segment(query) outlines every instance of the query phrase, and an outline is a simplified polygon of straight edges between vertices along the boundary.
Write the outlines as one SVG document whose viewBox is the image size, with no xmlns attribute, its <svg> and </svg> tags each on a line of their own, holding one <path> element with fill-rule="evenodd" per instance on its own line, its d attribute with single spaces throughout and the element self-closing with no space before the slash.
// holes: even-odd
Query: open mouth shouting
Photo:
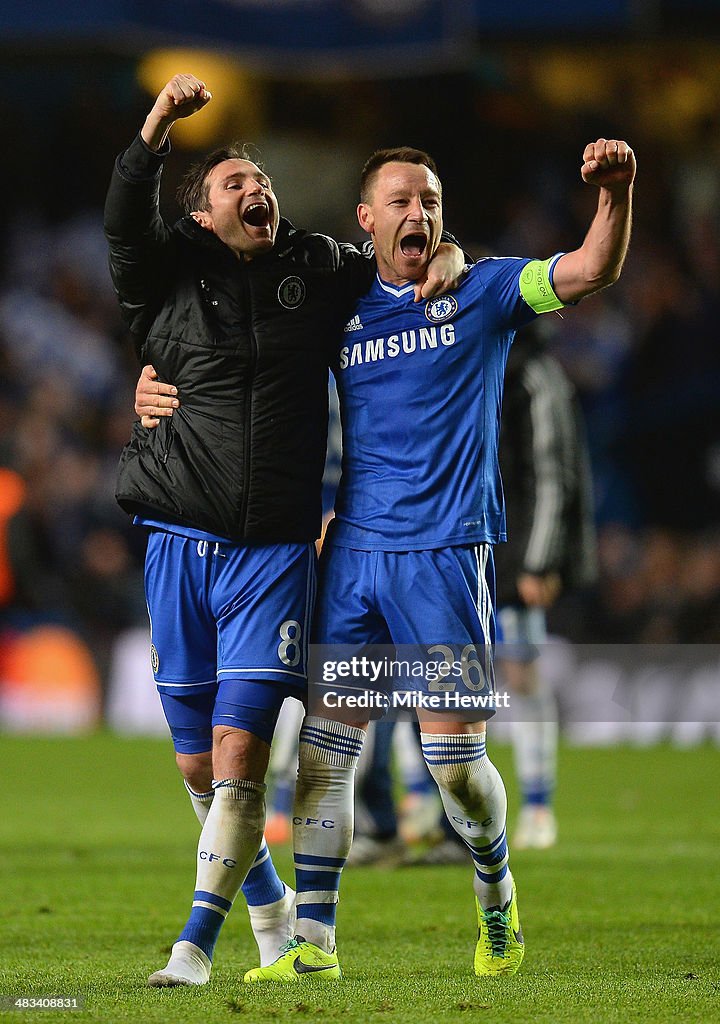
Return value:
<svg viewBox="0 0 720 1024">
<path fill-rule="evenodd" d="M 405 257 L 413 259 L 418 259 L 422 257 L 427 247 L 428 240 L 425 234 L 421 233 L 411 233 L 400 239 L 400 249 Z"/>
<path fill-rule="evenodd" d="M 270 211 L 267 202 L 252 202 L 244 211 L 242 215 L 242 219 L 244 223 L 252 227 L 259 228 L 267 228 L 270 223 Z"/>
</svg>

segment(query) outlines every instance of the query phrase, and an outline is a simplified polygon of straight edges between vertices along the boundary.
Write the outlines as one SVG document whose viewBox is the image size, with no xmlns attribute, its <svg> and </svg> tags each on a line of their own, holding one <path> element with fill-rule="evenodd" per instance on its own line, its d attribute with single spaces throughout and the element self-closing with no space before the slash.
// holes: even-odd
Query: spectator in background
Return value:
<svg viewBox="0 0 720 1024">
<path fill-rule="evenodd" d="M 142 588 L 142 554 L 132 529 L 113 498 L 119 440 L 111 433 L 119 417 L 113 395 L 130 391 L 130 380 L 123 388 L 123 358 L 117 344 L 122 328 L 107 270 L 101 218 L 91 212 L 56 223 L 39 223 L 30 210 L 19 209 L 5 236 L 7 262 L 0 283 L 0 462 L 23 480 L 24 500 L 6 520 L 4 550 L 13 585 L 0 610 L 0 618 L 11 643 L 29 631 L 51 624 L 70 631 L 88 649 L 103 685 L 119 632 L 147 621 Z M 124 440 L 131 418 L 122 402 L 122 434 Z"/>
<path fill-rule="evenodd" d="M 507 508 L 508 542 L 496 548 L 497 597 L 501 644 L 498 653 L 500 675 L 512 694 L 512 737 L 522 805 L 513 841 L 517 849 L 550 847 L 555 843 L 557 828 L 551 804 L 555 782 L 558 728 L 557 705 L 549 684 L 540 671 L 540 650 L 547 637 L 546 614 L 561 591 L 590 585 L 596 578 L 596 546 L 590 469 L 583 425 L 572 386 L 559 363 L 543 347 L 535 331 L 520 332 L 511 350 L 506 373 L 500 447 L 500 462 Z"/>
</svg>

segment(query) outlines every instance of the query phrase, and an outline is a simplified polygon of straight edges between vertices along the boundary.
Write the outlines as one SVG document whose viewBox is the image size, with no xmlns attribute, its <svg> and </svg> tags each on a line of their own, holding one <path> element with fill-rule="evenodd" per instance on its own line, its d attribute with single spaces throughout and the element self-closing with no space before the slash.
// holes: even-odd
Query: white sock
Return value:
<svg viewBox="0 0 720 1024">
<path fill-rule="evenodd" d="M 201 826 L 204 825 L 214 798 L 214 790 L 204 793 L 197 793 L 191 789 L 186 780 L 183 780 L 185 787 L 190 799 L 192 807 Z"/>
<path fill-rule="evenodd" d="M 503 907 L 512 897 L 512 877 L 509 870 L 506 831 L 507 800 L 502 777 L 485 753 L 485 737 L 481 734 L 435 735 L 422 733 L 422 749 L 428 767 L 438 785 L 446 815 L 453 828 L 469 848 L 475 868 L 474 889 L 483 910 L 496 906 Z"/>
<path fill-rule="evenodd" d="M 364 730 L 314 716 L 306 716 L 299 738 L 299 767 L 293 814 L 293 834 L 296 872 L 296 933 L 329 953 L 335 948 L 335 924 L 340 876 L 352 843 L 354 816 L 354 775 L 364 738 Z"/>
<path fill-rule="evenodd" d="M 178 941 L 173 945 L 170 958 L 166 966 L 163 970 L 155 972 L 148 978 L 148 985 L 152 987 L 167 987 L 201 985 L 206 984 L 209 980 L 212 966 L 211 961 L 201 949 L 189 941 Z"/>
<path fill-rule="evenodd" d="M 278 958 L 280 947 L 294 935 L 295 915 L 294 905 L 295 893 L 293 889 L 286 885 L 284 894 L 281 898 L 270 903 L 255 905 L 248 905 L 250 923 L 260 956 L 260 966 L 267 966 Z M 195 793 L 185 781 L 185 786 L 198 820 L 204 825 L 214 798 L 214 790 L 204 793 Z"/>
<path fill-rule="evenodd" d="M 260 965 L 264 967 L 274 962 L 280 955 L 280 948 L 293 937 L 295 930 L 295 891 L 287 885 L 285 893 L 281 899 L 272 903 L 248 907 L 253 934 L 260 954 Z"/>
<path fill-rule="evenodd" d="M 534 692 L 527 694 L 512 694 L 513 719 L 511 733 L 516 771 L 524 803 L 550 805 L 555 786 L 558 738 L 558 718 L 557 703 L 552 689 L 547 680 L 539 676 Z"/>
<path fill-rule="evenodd" d="M 241 779 L 227 779 L 214 783 L 215 795 L 200 836 L 198 848 L 195 892 L 190 916 L 178 940 L 195 943 L 211 961 L 220 930 L 236 896 L 257 854 L 261 842 L 265 816 L 264 785 Z"/>
</svg>

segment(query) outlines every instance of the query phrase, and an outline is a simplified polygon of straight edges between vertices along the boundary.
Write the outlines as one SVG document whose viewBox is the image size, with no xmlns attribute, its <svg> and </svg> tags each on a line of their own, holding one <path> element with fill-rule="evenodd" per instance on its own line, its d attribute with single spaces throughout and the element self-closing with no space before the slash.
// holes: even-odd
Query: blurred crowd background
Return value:
<svg viewBox="0 0 720 1024">
<path fill-rule="evenodd" d="M 147 621 L 142 582 L 144 537 L 114 503 L 114 469 L 131 427 L 137 364 L 110 285 L 102 226 L 102 203 L 114 158 L 138 131 L 157 91 L 176 70 L 204 75 L 215 97 L 211 108 L 176 129 L 164 181 L 163 210 L 169 220 L 179 215 L 173 196 L 179 178 L 196 155 L 231 137 L 253 142 L 274 180 L 283 213 L 298 225 L 361 242 L 354 215 L 360 166 L 377 146 L 411 144 L 435 156 L 445 187 L 445 224 L 472 254 L 547 256 L 580 244 L 597 199 L 578 174 L 584 144 L 601 136 L 626 138 L 637 153 L 636 220 L 629 259 L 619 284 L 569 310 L 543 318 L 540 330 L 578 388 L 590 440 L 601 574 L 593 589 L 561 599 L 549 618 L 553 634 L 580 644 L 718 644 L 720 631 L 720 15 L 712 2 L 559 3 L 552 17 L 528 4 L 323 0 L 208 0 L 207 4 L 155 5 L 143 17 L 133 4 L 94 3 L 92 19 L 80 2 L 72 15 L 51 10 L 1 15 L 0 108 L 5 144 L 0 176 L 6 204 L 0 266 L 0 726 L 75 728 L 114 716 L 136 687 L 147 687 Z"/>
</svg>

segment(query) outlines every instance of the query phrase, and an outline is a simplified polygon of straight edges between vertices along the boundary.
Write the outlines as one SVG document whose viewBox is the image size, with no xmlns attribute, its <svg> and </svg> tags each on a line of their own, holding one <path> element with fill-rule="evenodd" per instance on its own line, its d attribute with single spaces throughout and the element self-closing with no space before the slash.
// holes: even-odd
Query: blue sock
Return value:
<svg viewBox="0 0 720 1024">
<path fill-rule="evenodd" d="M 553 789 L 553 785 L 543 778 L 538 778 L 531 781 L 524 781 L 521 787 L 523 803 L 535 806 L 550 806 L 552 801 Z"/>
<path fill-rule="evenodd" d="M 307 938 L 307 936 L 299 934 L 303 931 L 310 931 L 307 927 L 303 928 L 302 921 L 310 920 L 320 923 L 327 929 L 334 928 L 336 924 L 337 903 L 319 904 L 311 904 L 307 903 L 302 905 L 302 918 L 297 927 L 299 938 Z"/>
<path fill-rule="evenodd" d="M 190 916 L 177 941 L 188 941 L 193 943 L 201 949 L 212 960 L 215 946 L 221 929 L 227 915 L 232 906 L 231 902 L 215 894 L 204 891 L 196 890 Z M 205 904 L 214 904 L 213 909 Z"/>
<path fill-rule="evenodd" d="M 295 783 L 294 778 L 292 782 L 286 781 L 281 781 L 276 783 L 273 795 L 271 812 L 289 816 L 292 811 L 294 797 Z"/>
<path fill-rule="evenodd" d="M 242 887 L 242 892 L 249 906 L 258 906 L 273 903 L 281 899 L 285 892 L 285 887 L 276 870 L 266 842 L 263 838 L 260 849 Z"/>
</svg>

